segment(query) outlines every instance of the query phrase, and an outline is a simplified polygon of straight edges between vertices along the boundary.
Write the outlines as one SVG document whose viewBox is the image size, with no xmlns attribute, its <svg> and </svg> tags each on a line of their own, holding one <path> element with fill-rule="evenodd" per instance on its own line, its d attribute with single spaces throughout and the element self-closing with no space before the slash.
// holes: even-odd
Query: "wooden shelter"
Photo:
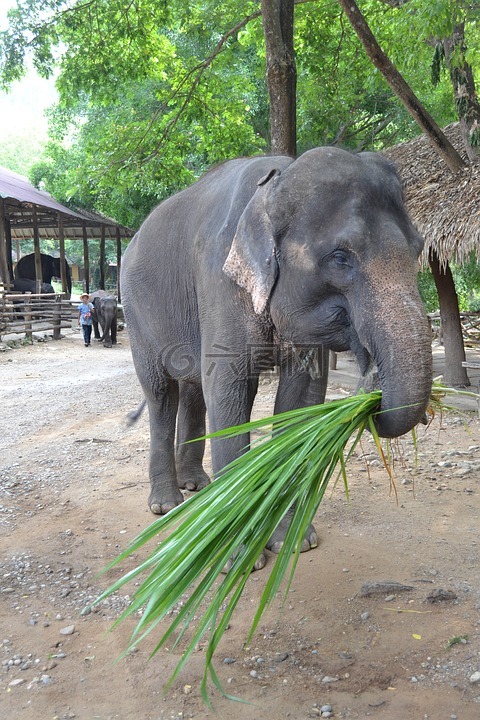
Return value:
<svg viewBox="0 0 480 720">
<path fill-rule="evenodd" d="M 13 275 L 12 242 L 33 238 L 36 260 L 37 278 L 41 278 L 40 259 L 40 239 L 45 238 L 57 238 L 59 242 L 60 259 L 65 260 L 64 238 L 75 238 L 83 242 L 86 284 L 89 292 L 89 264 L 88 241 L 95 238 L 100 240 L 100 286 L 104 287 L 105 257 L 105 242 L 107 238 L 117 240 L 117 266 L 121 264 L 121 238 L 132 238 L 135 231 L 122 225 L 111 219 L 98 214 L 79 209 L 74 210 L 67 208 L 58 202 L 50 195 L 37 189 L 23 177 L 5 168 L 0 168 L 0 272 L 4 285 L 10 285 Z M 62 288 L 66 293 L 66 278 L 62 276 Z M 117 287 L 118 296 L 120 300 L 120 288 Z M 64 262 L 60 262 L 63 271 Z"/>
<path fill-rule="evenodd" d="M 480 262 L 480 162 L 468 165 L 466 169 L 455 175 L 449 169 L 430 144 L 424 134 L 412 140 L 386 150 L 381 153 L 394 162 L 403 180 L 408 210 L 417 228 L 425 240 L 425 247 L 422 257 L 422 266 L 427 267 L 430 248 L 435 251 L 442 265 L 452 261 L 460 264 L 475 252 Z M 453 123 L 443 130 L 460 155 L 468 162 L 458 123 Z"/>
<path fill-rule="evenodd" d="M 444 128 L 444 132 L 467 165 L 465 169 L 453 174 L 424 135 L 384 151 L 383 155 L 394 162 L 403 180 L 406 204 L 413 221 L 424 239 L 425 245 L 421 258 L 422 267 L 430 267 L 435 281 L 439 302 L 439 336 L 443 338 L 445 350 L 445 369 L 444 382 L 451 386 L 464 386 L 470 383 L 465 367 L 471 367 L 466 361 L 464 334 L 453 277 L 449 266 L 452 261 L 461 264 L 474 253 L 480 262 L 480 162 L 469 163 L 458 123 L 454 123 Z M 473 342 L 468 332 L 469 341 Z"/>
</svg>

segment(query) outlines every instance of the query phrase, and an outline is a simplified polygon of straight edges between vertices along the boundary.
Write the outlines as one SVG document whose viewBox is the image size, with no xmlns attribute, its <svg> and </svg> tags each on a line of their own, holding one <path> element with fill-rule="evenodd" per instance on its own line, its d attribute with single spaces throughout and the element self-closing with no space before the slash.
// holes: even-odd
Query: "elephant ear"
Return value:
<svg viewBox="0 0 480 720">
<path fill-rule="evenodd" d="M 279 177 L 280 171 L 273 169 L 258 182 L 257 190 L 245 208 L 238 222 L 237 227 L 229 253 L 223 267 L 223 271 L 241 287 L 247 290 L 251 296 L 255 313 L 261 314 L 266 306 L 277 277 L 278 268 L 275 251 L 276 247 L 272 223 L 266 209 L 266 204 L 269 186 L 273 178 Z"/>
</svg>

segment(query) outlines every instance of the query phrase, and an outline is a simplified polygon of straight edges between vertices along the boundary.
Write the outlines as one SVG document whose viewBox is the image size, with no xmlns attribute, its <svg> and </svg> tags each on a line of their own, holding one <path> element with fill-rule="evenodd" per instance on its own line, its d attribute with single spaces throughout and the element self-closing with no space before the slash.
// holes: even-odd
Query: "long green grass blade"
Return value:
<svg viewBox="0 0 480 720">
<path fill-rule="evenodd" d="M 131 603 L 114 623 L 114 627 L 137 612 L 141 614 L 125 653 L 144 639 L 175 609 L 175 613 L 152 651 L 152 655 L 172 641 L 174 649 L 185 640 L 186 648 L 166 687 L 171 685 L 202 638 L 208 635 L 201 692 L 205 702 L 209 702 L 207 689 L 208 677 L 223 694 L 221 684 L 213 666 L 213 656 L 237 605 L 256 561 L 276 528 L 292 507 L 291 520 L 280 551 L 272 567 L 249 630 L 247 640 L 251 638 L 263 614 L 286 580 L 285 598 L 288 592 L 299 557 L 303 539 L 330 484 L 341 479 L 348 499 L 346 464 L 360 441 L 365 428 L 369 429 L 394 487 L 393 477 L 374 424 L 374 417 L 380 407 L 381 393 L 377 391 L 320 405 L 298 409 L 216 432 L 207 437 L 227 437 L 256 431 L 261 434 L 251 442 L 250 449 L 227 466 L 214 482 L 142 531 L 106 569 L 112 569 L 151 542 L 156 546 L 143 561 L 116 581 L 97 598 L 94 605 L 142 575 L 145 579 L 136 587 Z M 441 408 L 441 398 L 450 391 L 437 383 L 433 391 L 435 407 Z M 221 572 L 230 560 L 231 568 L 223 576 Z"/>
</svg>

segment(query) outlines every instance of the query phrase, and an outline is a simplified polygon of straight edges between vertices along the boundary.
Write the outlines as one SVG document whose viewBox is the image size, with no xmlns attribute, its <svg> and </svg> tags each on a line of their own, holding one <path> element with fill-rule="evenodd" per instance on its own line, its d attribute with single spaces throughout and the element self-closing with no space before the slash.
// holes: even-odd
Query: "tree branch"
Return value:
<svg viewBox="0 0 480 720">
<path fill-rule="evenodd" d="M 437 124 L 421 103 L 405 80 L 381 48 L 354 0 L 338 0 L 338 1 L 356 33 L 368 56 L 374 64 L 380 71 L 396 95 L 401 101 L 420 127 L 436 151 L 446 163 L 452 172 L 455 173 L 464 168 L 466 164 Z"/>
<path fill-rule="evenodd" d="M 165 127 L 154 149 L 138 164 L 142 165 L 156 157 L 162 145 L 168 138 L 194 94 L 197 87 L 204 73 L 210 66 L 218 55 L 223 51 L 226 43 L 230 38 L 234 36 L 246 25 L 252 20 L 259 17 L 261 13 L 259 10 L 246 17 L 222 36 L 211 54 L 203 61 L 187 72 L 181 80 L 176 88 L 165 103 L 155 112 L 150 121 L 147 128 L 130 153 L 129 158 L 121 163 L 122 164 L 131 160 L 150 132 L 160 113 L 169 103 L 179 95 L 181 90 L 190 78 L 194 76 L 193 81 L 180 107 Z"/>
</svg>

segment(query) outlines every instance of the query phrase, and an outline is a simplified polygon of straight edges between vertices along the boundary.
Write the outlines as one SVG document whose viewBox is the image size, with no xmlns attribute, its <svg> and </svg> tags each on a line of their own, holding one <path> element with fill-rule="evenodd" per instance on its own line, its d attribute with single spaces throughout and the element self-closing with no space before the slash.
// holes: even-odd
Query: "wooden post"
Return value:
<svg viewBox="0 0 480 720">
<path fill-rule="evenodd" d="M 13 268 L 13 257 L 12 246 L 11 223 L 9 215 L 5 215 L 5 224 L 4 224 L 6 239 L 6 261 L 10 276 L 13 280 L 14 275 Z M 17 259 L 19 257 L 17 254 Z"/>
<path fill-rule="evenodd" d="M 83 252 L 84 258 L 85 290 L 88 294 L 90 291 L 90 274 L 89 253 L 87 233 L 86 223 L 84 221 L 83 226 Z"/>
<path fill-rule="evenodd" d="M 118 226 L 116 229 L 116 244 L 117 266 L 117 299 L 118 303 L 121 303 L 121 292 L 120 281 L 121 259 L 121 242 L 120 229 Z"/>
<path fill-rule="evenodd" d="M 36 289 L 37 293 L 40 293 L 40 287 L 43 278 L 42 273 L 42 269 L 40 253 L 40 246 L 38 225 L 38 221 L 35 206 L 32 207 L 33 231 L 34 250 L 35 260 L 35 267 L 36 281 L 37 287 Z"/>
<path fill-rule="evenodd" d="M 66 274 L 65 247 L 65 240 L 64 235 L 63 218 L 59 212 L 58 218 L 59 240 L 60 262 L 60 269 L 62 289 L 62 292 L 66 297 L 68 293 L 67 278 Z"/>
<path fill-rule="evenodd" d="M 31 340 L 33 339 L 32 318 L 32 304 L 31 293 L 25 293 L 25 312 L 24 316 L 25 322 L 25 332 L 26 338 Z M 29 296 L 31 300 L 27 301 L 27 299 Z"/>
<path fill-rule="evenodd" d="M 99 266 L 100 273 L 99 280 L 100 289 L 105 290 L 105 226 L 103 223 L 101 226 L 100 253 Z"/>
<path fill-rule="evenodd" d="M 8 321 L 6 309 L 6 301 L 5 296 L 0 296 L 0 342 L 1 340 L 3 330 L 7 331 L 8 325 Z"/>
<path fill-rule="evenodd" d="M 329 369 L 334 370 L 338 369 L 337 368 L 337 354 L 333 351 L 329 351 Z"/>
<path fill-rule="evenodd" d="M 57 340 L 61 338 L 61 319 L 62 303 L 61 296 L 56 296 L 55 301 L 53 313 L 53 339 Z"/>
<path fill-rule="evenodd" d="M 0 197 L 0 271 L 4 285 L 9 286 L 11 283 L 12 279 L 9 272 L 7 260 L 7 249 L 5 221 L 6 222 L 5 216 L 4 199 Z"/>
</svg>

